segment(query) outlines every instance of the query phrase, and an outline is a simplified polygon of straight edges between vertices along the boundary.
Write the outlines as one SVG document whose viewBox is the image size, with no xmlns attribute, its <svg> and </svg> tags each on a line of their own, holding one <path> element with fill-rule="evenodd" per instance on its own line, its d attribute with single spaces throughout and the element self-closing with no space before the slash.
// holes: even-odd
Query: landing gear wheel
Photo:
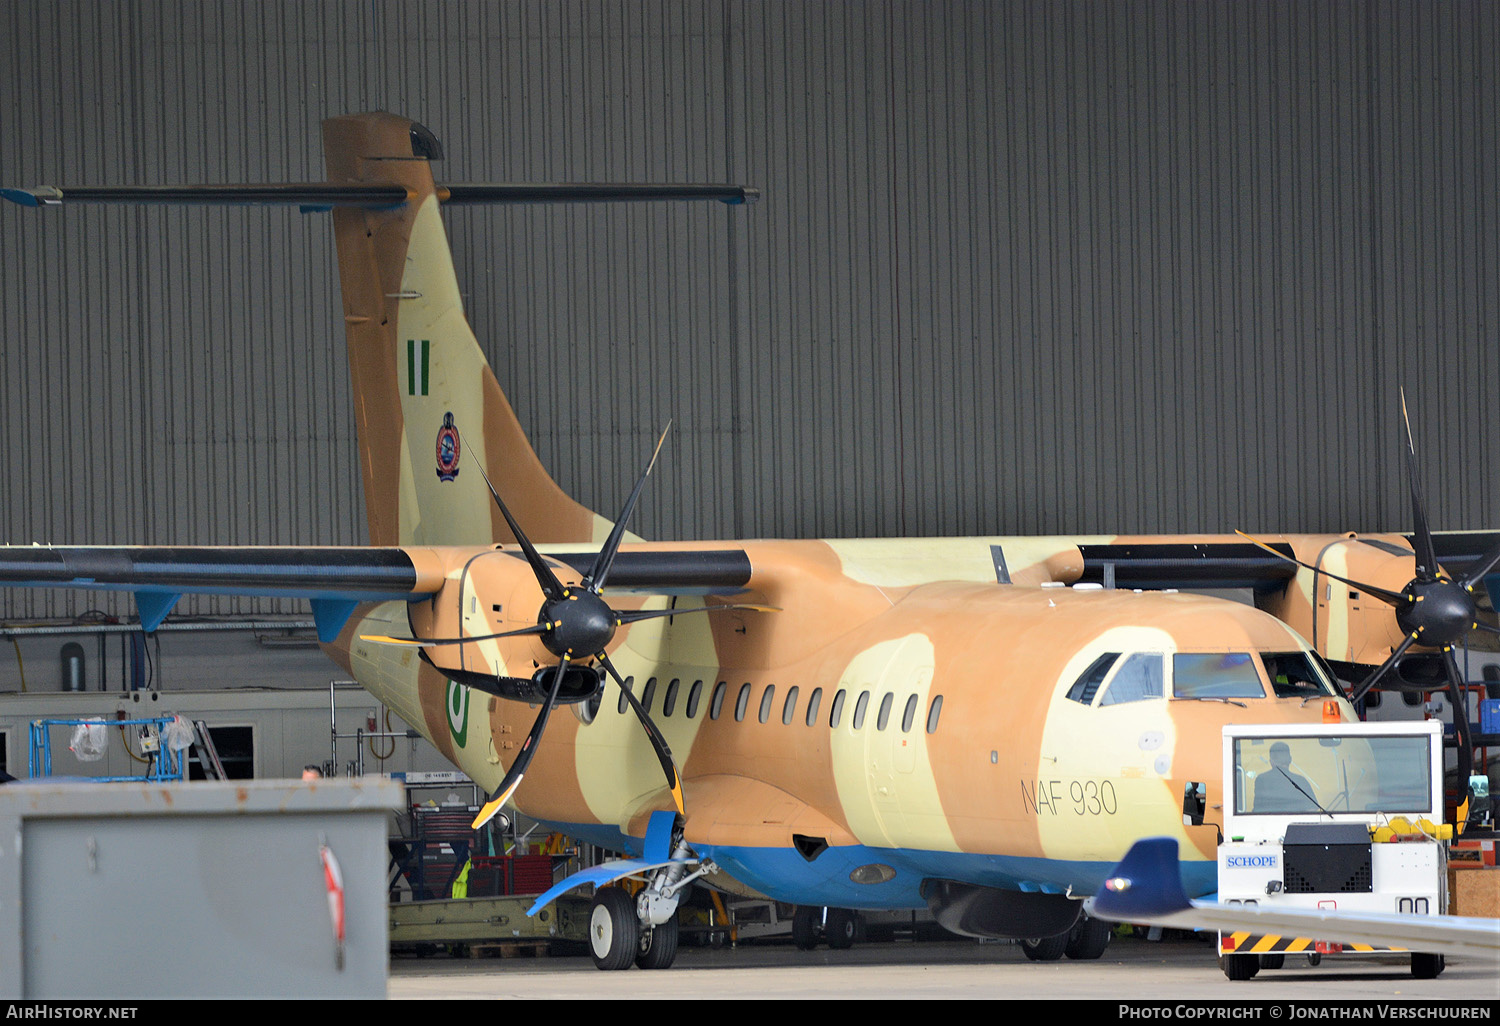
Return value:
<svg viewBox="0 0 1500 1026">
<path fill-rule="evenodd" d="M 1086 916 L 1081 916 L 1066 936 L 1064 953 L 1068 958 L 1078 960 L 1091 960 L 1100 958 L 1110 942 L 1113 932 L 1113 924 Z"/>
<path fill-rule="evenodd" d="M 1069 933 L 1065 932 L 1054 937 L 1021 939 L 1020 946 L 1027 959 L 1033 961 L 1055 961 L 1064 956 L 1069 940 Z"/>
<path fill-rule="evenodd" d="M 792 939 L 795 947 L 801 950 L 813 950 L 817 944 L 821 916 L 819 908 L 807 906 L 797 906 L 792 917 Z"/>
<path fill-rule="evenodd" d="M 608 971 L 627 969 L 634 963 L 639 948 L 640 926 L 632 896 L 620 887 L 603 887 L 596 892 L 590 915 L 589 928 L 589 940 L 592 957 L 597 968 Z"/>
<path fill-rule="evenodd" d="M 1221 957 L 1221 966 L 1227 978 L 1231 980 L 1248 980 L 1252 978 L 1259 972 L 1260 966 L 1259 956 L 1251 954 L 1226 954 Z"/>
<path fill-rule="evenodd" d="M 1433 979 L 1442 973 L 1445 967 L 1445 958 L 1443 954 L 1423 953 L 1413 953 L 1411 959 L 1411 972 L 1413 977 L 1420 979 Z"/>
<path fill-rule="evenodd" d="M 858 928 L 855 914 L 851 910 L 830 908 L 827 915 L 826 926 L 826 938 L 830 948 L 837 950 L 849 949 L 853 946 Z"/>
<path fill-rule="evenodd" d="M 1259 956 L 1260 968 L 1268 970 L 1278 970 L 1283 968 L 1285 957 L 1284 953 L 1277 953 L 1275 954 L 1264 954 Z"/>
<path fill-rule="evenodd" d="M 635 963 L 642 969 L 666 969 L 671 967 L 677 952 L 679 936 L 679 925 L 677 913 L 664 923 L 653 927 L 641 929 Z"/>
</svg>

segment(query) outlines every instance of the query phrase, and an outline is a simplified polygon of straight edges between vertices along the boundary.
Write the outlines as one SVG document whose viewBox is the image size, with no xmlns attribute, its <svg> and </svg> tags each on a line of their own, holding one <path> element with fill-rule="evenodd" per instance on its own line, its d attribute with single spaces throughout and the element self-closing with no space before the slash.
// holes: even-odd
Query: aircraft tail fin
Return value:
<svg viewBox="0 0 1500 1026">
<path fill-rule="evenodd" d="M 323 123 L 329 182 L 345 187 L 402 185 L 410 199 L 397 208 L 339 207 L 334 216 L 372 544 L 461 543 L 514 540 L 480 477 L 465 461 L 480 460 L 523 529 L 536 542 L 602 542 L 613 525 L 568 497 L 543 468 L 485 359 L 465 318 L 438 204 L 703 200 L 742 203 L 756 200 L 756 190 L 722 185 L 582 184 L 435 184 L 430 164 L 442 156 L 439 142 L 422 126 L 390 113 L 338 116 Z"/>
<path fill-rule="evenodd" d="M 589 542 L 608 533 L 608 524 L 564 494 L 543 468 L 492 373 L 464 314 L 430 164 L 442 151 L 429 132 L 405 118 L 381 113 L 332 117 L 322 125 L 329 181 L 342 185 L 393 184 L 405 187 L 409 200 L 386 210 L 342 206 L 333 210 L 349 359 L 371 544 L 375 545 L 477 543 L 513 540 L 471 459 L 485 466 L 523 527 L 538 541 Z"/>
</svg>

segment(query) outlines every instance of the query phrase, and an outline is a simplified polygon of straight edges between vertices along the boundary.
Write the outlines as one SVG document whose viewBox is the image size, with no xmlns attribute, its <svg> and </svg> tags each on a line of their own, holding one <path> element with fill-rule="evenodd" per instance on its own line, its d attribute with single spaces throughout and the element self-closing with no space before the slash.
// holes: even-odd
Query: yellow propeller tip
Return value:
<svg viewBox="0 0 1500 1026">
<path fill-rule="evenodd" d="M 409 639 L 378 635 L 359 635 L 360 640 L 368 641 L 378 643 L 411 646 L 417 646 L 423 643 L 414 639 Z"/>
</svg>

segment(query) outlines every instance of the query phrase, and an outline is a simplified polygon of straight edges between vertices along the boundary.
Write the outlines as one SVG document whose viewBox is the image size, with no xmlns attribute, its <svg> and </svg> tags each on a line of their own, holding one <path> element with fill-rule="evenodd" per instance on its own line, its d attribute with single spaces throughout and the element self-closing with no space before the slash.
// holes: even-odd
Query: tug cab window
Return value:
<svg viewBox="0 0 1500 1026">
<path fill-rule="evenodd" d="M 1431 815 L 1440 807 L 1434 796 L 1432 739 L 1426 734 L 1322 735 L 1259 736 L 1234 738 L 1230 781 L 1235 815 L 1375 813 L 1413 817 Z"/>
<path fill-rule="evenodd" d="M 1250 653 L 1178 653 L 1173 656 L 1173 696 L 1178 699 L 1219 699 L 1264 698 L 1265 692 Z"/>
<path fill-rule="evenodd" d="M 1100 707 L 1163 698 L 1163 656 L 1159 653 L 1133 653 L 1125 658 L 1107 686 L 1099 703 Z"/>
</svg>

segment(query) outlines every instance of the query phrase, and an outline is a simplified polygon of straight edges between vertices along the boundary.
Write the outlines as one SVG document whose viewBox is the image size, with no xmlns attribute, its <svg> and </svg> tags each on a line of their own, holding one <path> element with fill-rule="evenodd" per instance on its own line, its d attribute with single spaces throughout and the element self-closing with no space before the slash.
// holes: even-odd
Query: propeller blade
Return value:
<svg viewBox="0 0 1500 1026">
<path fill-rule="evenodd" d="M 1455 818 L 1458 833 L 1462 833 L 1468 817 L 1468 808 L 1470 800 L 1470 777 L 1473 771 L 1473 743 L 1464 681 L 1454 658 L 1451 647 L 1444 647 L 1442 655 L 1448 682 L 1447 693 L 1453 717 L 1457 744 L 1456 787 L 1457 793 L 1461 796 Z"/>
<path fill-rule="evenodd" d="M 1474 587 L 1500 563 L 1500 545 L 1498 545 L 1481 559 L 1459 583 L 1467 590 L 1472 591 Z"/>
<path fill-rule="evenodd" d="M 548 625 L 538 624 L 512 631 L 486 635 L 439 639 L 416 639 L 400 638 L 382 635 L 361 635 L 359 639 L 376 643 L 412 647 L 429 647 L 468 643 L 516 636 L 543 633 Z"/>
<path fill-rule="evenodd" d="M 599 552 L 591 569 L 582 582 L 583 587 L 597 594 L 603 587 L 624 536 L 627 524 L 645 484 L 653 469 L 672 423 L 668 421 L 643 472 L 631 492 L 604 545 Z"/>
<path fill-rule="evenodd" d="M 1404 638 L 1386 661 L 1373 672 L 1351 692 L 1349 699 L 1351 703 L 1356 703 L 1376 684 L 1383 675 L 1391 669 L 1411 645 L 1415 643 L 1417 635 L 1413 634 Z"/>
<path fill-rule="evenodd" d="M 1314 572 L 1334 579 L 1372 595 L 1393 606 L 1410 602 L 1405 595 L 1393 592 L 1371 585 L 1351 580 L 1319 567 L 1309 564 L 1280 552 L 1271 546 L 1237 529 L 1235 533 L 1268 552 L 1284 560 Z"/>
<path fill-rule="evenodd" d="M 1417 557 L 1417 578 L 1424 582 L 1436 580 L 1439 572 L 1432 535 L 1428 525 L 1417 472 L 1416 456 L 1403 387 L 1400 391 L 1401 414 L 1406 438 L 1406 455 L 1414 521 L 1413 541 Z"/>
<path fill-rule="evenodd" d="M 480 460 L 474 455 L 473 461 L 500 511 L 521 548 L 538 582 L 547 598 L 556 600 L 563 597 L 565 590 L 548 563 L 544 560 L 513 517 L 490 480 Z M 463 442 L 461 432 L 459 438 L 461 447 L 472 454 L 472 450 Z"/>
<path fill-rule="evenodd" d="M 555 670 L 552 688 L 516 758 L 497 789 L 495 797 L 482 808 L 470 827 L 477 830 L 490 820 L 512 796 L 521 783 L 537 748 L 540 739 L 559 696 L 560 688 L 569 664 L 569 658 L 564 656 Z"/>
<path fill-rule="evenodd" d="M 660 610 L 614 611 L 617 625 L 625 625 L 650 619 L 698 613 L 708 613 L 729 610 L 747 610 L 765 612 L 777 612 L 782 611 L 780 607 L 745 604 L 727 604 L 697 607 L 675 608 Z"/>
<path fill-rule="evenodd" d="M 639 703 L 605 653 L 601 652 L 596 657 L 619 686 L 646 732 L 666 778 L 678 812 L 685 815 L 680 777 L 667 742 L 646 711 Z"/>
</svg>

